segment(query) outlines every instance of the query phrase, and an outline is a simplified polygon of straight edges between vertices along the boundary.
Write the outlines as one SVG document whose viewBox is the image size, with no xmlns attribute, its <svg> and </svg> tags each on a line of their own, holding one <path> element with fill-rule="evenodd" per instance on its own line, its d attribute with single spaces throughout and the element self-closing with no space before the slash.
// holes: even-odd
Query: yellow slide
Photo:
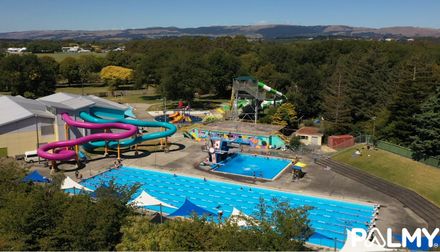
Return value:
<svg viewBox="0 0 440 252">
<path fill-rule="evenodd" d="M 169 118 L 173 118 L 181 114 L 179 113 L 181 112 L 176 112 L 174 113 L 170 115 L 169 114 Z"/>
<path fill-rule="evenodd" d="M 174 119 L 170 122 L 172 123 L 176 123 L 182 120 L 183 119 L 183 115 L 179 114 L 178 116 L 174 117 Z"/>
</svg>

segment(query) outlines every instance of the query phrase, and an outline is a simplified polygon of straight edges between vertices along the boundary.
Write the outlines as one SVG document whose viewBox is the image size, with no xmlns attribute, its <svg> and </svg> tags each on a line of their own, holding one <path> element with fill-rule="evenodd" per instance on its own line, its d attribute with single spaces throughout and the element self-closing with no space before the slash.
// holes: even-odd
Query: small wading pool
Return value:
<svg viewBox="0 0 440 252">
<path fill-rule="evenodd" d="M 218 166 L 212 171 L 223 173 L 233 174 L 241 176 L 252 177 L 268 180 L 274 180 L 291 164 L 291 160 L 273 157 L 269 157 L 256 155 L 248 154 L 237 153 L 225 160 L 218 164 Z"/>
</svg>

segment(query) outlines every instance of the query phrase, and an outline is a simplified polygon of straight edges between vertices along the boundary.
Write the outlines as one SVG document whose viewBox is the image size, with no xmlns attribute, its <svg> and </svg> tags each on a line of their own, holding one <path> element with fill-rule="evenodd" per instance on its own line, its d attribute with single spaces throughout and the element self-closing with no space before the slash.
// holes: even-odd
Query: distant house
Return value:
<svg viewBox="0 0 440 252">
<path fill-rule="evenodd" d="M 78 46 L 73 46 L 71 47 L 62 47 L 62 52 L 67 53 L 77 53 L 81 48 Z"/>
<path fill-rule="evenodd" d="M 6 52 L 10 54 L 19 54 L 23 53 L 28 49 L 25 47 L 21 47 L 23 48 L 7 48 Z"/>
<path fill-rule="evenodd" d="M 125 47 L 119 47 L 112 50 L 113 51 L 117 52 L 118 51 L 125 51 Z"/>
<path fill-rule="evenodd" d="M 322 139 L 323 135 L 324 134 L 320 133 L 319 128 L 313 127 L 302 127 L 295 132 L 294 135 L 300 137 L 300 140 L 303 144 L 308 145 L 321 145 L 322 143 Z"/>
</svg>

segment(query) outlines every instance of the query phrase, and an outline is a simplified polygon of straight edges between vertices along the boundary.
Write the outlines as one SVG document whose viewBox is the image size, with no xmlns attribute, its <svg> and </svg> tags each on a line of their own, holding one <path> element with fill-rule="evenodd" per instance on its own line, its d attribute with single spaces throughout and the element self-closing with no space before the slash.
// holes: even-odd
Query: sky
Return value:
<svg viewBox="0 0 440 252">
<path fill-rule="evenodd" d="M 0 0 L 0 32 L 36 30 L 54 30 L 59 29 L 80 30 L 123 29 L 162 26 L 192 27 L 220 25 L 288 24 L 297 25 L 344 25 L 368 27 L 411 26 L 440 28 L 440 0 L 271 0 L 105 0 Z"/>
</svg>

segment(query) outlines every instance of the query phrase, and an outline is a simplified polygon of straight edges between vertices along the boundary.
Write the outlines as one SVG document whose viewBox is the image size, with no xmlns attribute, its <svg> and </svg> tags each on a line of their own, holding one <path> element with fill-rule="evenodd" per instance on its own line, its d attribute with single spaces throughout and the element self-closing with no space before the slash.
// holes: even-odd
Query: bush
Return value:
<svg viewBox="0 0 440 252">
<path fill-rule="evenodd" d="M 289 143 L 289 147 L 294 150 L 298 149 L 301 145 L 300 137 L 298 136 L 292 136 L 290 139 Z"/>
<path fill-rule="evenodd" d="M 221 120 L 222 118 L 219 116 L 212 115 L 208 115 L 204 117 L 202 121 L 202 122 L 206 123 L 210 123 Z"/>
</svg>

